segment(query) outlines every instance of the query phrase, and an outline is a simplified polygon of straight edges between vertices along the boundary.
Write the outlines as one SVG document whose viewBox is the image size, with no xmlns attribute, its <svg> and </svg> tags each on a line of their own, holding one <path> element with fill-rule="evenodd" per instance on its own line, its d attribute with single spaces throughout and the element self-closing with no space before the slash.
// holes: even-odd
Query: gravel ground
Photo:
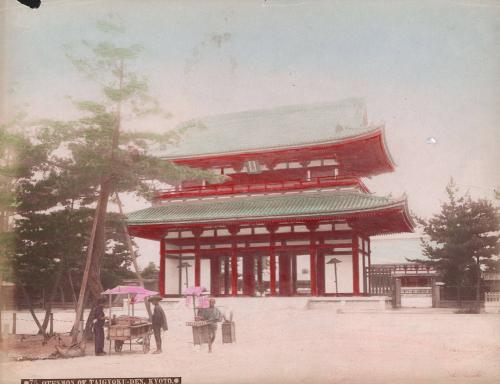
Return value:
<svg viewBox="0 0 500 384">
<path fill-rule="evenodd" d="M 133 377 L 182 376 L 182 383 L 411 383 L 500 383 L 500 315 L 483 314 L 479 315 L 454 314 L 449 311 L 426 309 L 407 309 L 400 311 L 339 313 L 331 308 L 307 310 L 303 299 L 220 299 L 217 304 L 227 313 L 230 309 L 234 311 L 237 342 L 233 344 L 222 344 L 219 326 L 213 353 L 209 354 L 205 345 L 200 350 L 192 345 L 191 329 L 184 324 L 192 319 L 193 312 L 181 303 L 162 303 L 168 316 L 169 331 L 164 334 L 164 349 L 162 354 L 143 354 L 139 345 L 133 345 L 131 352 L 126 346 L 121 354 L 114 353 L 101 357 L 90 355 L 84 357 L 56 360 L 8 361 L 4 352 L 1 373 L 2 383 L 18 383 L 21 378 Z M 56 332 L 67 331 L 72 317 L 70 310 L 55 313 Z M 6 321 L 10 314 L 3 313 Z"/>
</svg>

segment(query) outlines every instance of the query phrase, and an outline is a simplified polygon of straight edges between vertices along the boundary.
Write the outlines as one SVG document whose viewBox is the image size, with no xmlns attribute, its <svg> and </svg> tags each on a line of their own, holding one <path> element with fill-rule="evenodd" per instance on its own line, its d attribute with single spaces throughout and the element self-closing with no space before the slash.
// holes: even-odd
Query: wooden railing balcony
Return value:
<svg viewBox="0 0 500 384">
<path fill-rule="evenodd" d="M 373 272 L 380 272 L 385 271 L 389 272 L 393 275 L 407 275 L 430 274 L 436 274 L 437 272 L 434 268 L 428 265 L 423 264 L 419 263 L 405 263 L 401 264 L 378 264 L 370 266 Z"/>
<path fill-rule="evenodd" d="M 163 190 L 158 192 L 155 197 L 155 200 L 159 200 L 183 198 L 189 198 L 241 194 L 282 192 L 320 188 L 351 187 L 357 188 L 364 192 L 369 193 L 368 189 L 360 179 L 353 177 L 319 177 L 309 180 L 290 180 L 264 183 L 246 184 L 240 184 L 228 183 L 191 187 L 185 187 L 181 189 L 177 187 Z"/>
</svg>

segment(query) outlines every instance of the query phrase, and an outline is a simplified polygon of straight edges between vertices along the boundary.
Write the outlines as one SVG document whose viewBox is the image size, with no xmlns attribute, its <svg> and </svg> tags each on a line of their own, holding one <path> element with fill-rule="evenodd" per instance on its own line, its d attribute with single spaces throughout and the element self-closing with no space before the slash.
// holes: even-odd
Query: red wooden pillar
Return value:
<svg viewBox="0 0 500 384">
<path fill-rule="evenodd" d="M 243 295 L 255 296 L 255 270 L 254 255 L 250 254 L 243 255 Z"/>
<path fill-rule="evenodd" d="M 276 293 L 276 264 L 275 245 L 274 234 L 271 234 L 270 247 L 269 251 L 270 255 L 270 295 L 275 297 Z"/>
<path fill-rule="evenodd" d="M 284 252 L 279 252 L 277 257 L 279 265 L 279 279 L 278 284 L 279 288 L 278 293 L 279 291 L 279 296 L 286 296 L 288 287 L 287 286 L 287 275 L 286 256 Z"/>
<path fill-rule="evenodd" d="M 166 258 L 165 251 L 166 247 L 165 240 L 163 237 L 160 241 L 160 261 L 159 282 L 159 290 L 160 296 L 164 296 L 166 292 L 165 287 L 165 256 Z"/>
<path fill-rule="evenodd" d="M 297 291 L 297 256 L 294 252 L 290 257 L 291 257 L 291 270 L 292 274 L 291 291 L 291 295 L 295 295 Z"/>
<path fill-rule="evenodd" d="M 279 256 L 279 296 L 289 296 L 291 292 L 291 261 L 288 254 L 285 252 L 281 252 Z"/>
<path fill-rule="evenodd" d="M 239 231 L 239 227 L 235 225 L 233 226 L 229 226 L 228 229 L 232 237 L 231 242 L 232 240 L 231 257 L 231 295 L 236 297 L 237 293 L 237 285 L 238 281 L 237 266 L 237 248 L 236 235 Z"/>
<path fill-rule="evenodd" d="M 229 271 L 230 265 L 229 260 L 229 256 L 224 256 L 224 291 L 225 295 L 229 295 L 230 293 L 230 276 Z"/>
<path fill-rule="evenodd" d="M 307 222 L 306 225 L 309 231 L 310 237 L 310 278 L 311 292 L 311 296 L 318 296 L 317 281 L 317 252 L 316 235 L 316 231 L 318 227 L 318 222 Z"/>
<path fill-rule="evenodd" d="M 266 225 L 266 229 L 267 229 L 270 235 L 269 254 L 270 252 L 270 295 L 275 297 L 276 293 L 276 265 L 275 242 L 275 233 L 278 226 L 269 224 L 270 225 Z"/>
<path fill-rule="evenodd" d="M 232 244 L 231 253 L 231 292 L 232 296 L 236 296 L 237 294 L 237 277 L 238 279 L 237 272 L 237 246 L 235 241 L 233 240 Z"/>
<path fill-rule="evenodd" d="M 367 287 L 366 268 L 366 260 L 365 262 L 366 254 L 365 243 L 365 239 L 366 238 L 362 237 L 362 253 L 361 251 L 362 257 L 362 266 L 363 286 L 363 293 L 366 294 L 367 292 Z"/>
<path fill-rule="evenodd" d="M 318 295 L 324 295 L 325 291 L 325 257 L 324 252 L 325 251 L 321 250 L 317 252 L 317 283 Z"/>
<path fill-rule="evenodd" d="M 358 296 L 360 292 L 359 287 L 359 250 L 358 237 L 357 233 L 354 233 L 352 237 L 352 257 L 353 279 L 353 294 Z"/>
<path fill-rule="evenodd" d="M 258 286 L 259 292 L 262 292 L 263 288 L 263 274 L 262 257 L 263 256 L 259 255 L 257 257 L 257 272 Z"/>
<path fill-rule="evenodd" d="M 370 238 L 368 238 L 367 241 L 368 248 L 367 252 L 368 262 L 368 271 L 372 270 L 371 269 L 371 247 Z M 370 275 L 368 275 L 368 287 L 367 292 L 370 293 L 371 281 Z"/>
<path fill-rule="evenodd" d="M 201 264 L 200 243 L 200 237 L 203 232 L 203 228 L 194 228 L 191 230 L 195 238 L 195 246 L 194 250 L 195 256 L 195 286 L 199 287 L 201 284 Z"/>
<path fill-rule="evenodd" d="M 214 296 L 219 296 L 220 288 L 219 284 L 220 280 L 220 265 L 219 256 L 215 255 L 210 258 L 210 282 L 211 288 L 210 286 L 211 295 Z"/>
</svg>

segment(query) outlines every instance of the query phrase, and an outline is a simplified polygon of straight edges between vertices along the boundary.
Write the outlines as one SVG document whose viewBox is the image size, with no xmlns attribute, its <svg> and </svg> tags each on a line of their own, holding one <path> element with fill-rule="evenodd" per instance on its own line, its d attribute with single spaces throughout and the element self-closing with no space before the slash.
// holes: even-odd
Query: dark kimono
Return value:
<svg viewBox="0 0 500 384">
<path fill-rule="evenodd" d="M 154 306 L 154 310 L 152 316 L 152 324 L 157 350 L 161 352 L 161 347 L 162 343 L 161 338 L 161 330 L 168 330 L 167 319 L 165 313 L 159 304 Z"/>
<path fill-rule="evenodd" d="M 104 332 L 105 316 L 104 311 L 102 305 L 98 304 L 94 309 L 94 317 L 93 330 L 94 334 L 95 352 L 96 355 L 104 353 Z"/>
</svg>

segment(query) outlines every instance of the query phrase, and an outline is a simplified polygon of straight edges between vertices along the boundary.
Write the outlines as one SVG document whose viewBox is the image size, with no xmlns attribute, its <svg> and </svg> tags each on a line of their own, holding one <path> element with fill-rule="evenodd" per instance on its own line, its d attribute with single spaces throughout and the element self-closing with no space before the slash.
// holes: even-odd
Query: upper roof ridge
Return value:
<svg viewBox="0 0 500 384">
<path fill-rule="evenodd" d="M 366 112 L 366 101 L 362 98 L 351 97 L 353 98 L 348 98 L 337 101 L 329 101 L 313 103 L 285 105 L 279 105 L 267 108 L 249 109 L 233 112 L 228 112 L 220 114 L 215 114 L 207 115 L 191 119 L 180 123 L 179 126 L 182 126 L 191 122 L 196 122 L 209 119 L 214 119 L 218 120 L 244 117 L 246 116 L 251 117 L 262 113 L 271 115 L 275 114 L 290 113 L 315 110 L 326 108 L 344 109 L 356 107 Z M 368 126 L 368 122 L 364 120 L 364 125 Z"/>
<path fill-rule="evenodd" d="M 334 102 L 278 106 L 273 108 L 241 111 L 192 119 L 180 124 L 179 128 L 192 131 L 185 136 L 177 147 L 170 148 L 168 152 L 158 155 L 170 158 L 175 158 L 230 153 L 263 149 L 276 148 L 333 141 L 357 136 L 371 131 L 377 128 L 368 124 L 366 104 L 362 98 L 349 98 Z"/>
</svg>

